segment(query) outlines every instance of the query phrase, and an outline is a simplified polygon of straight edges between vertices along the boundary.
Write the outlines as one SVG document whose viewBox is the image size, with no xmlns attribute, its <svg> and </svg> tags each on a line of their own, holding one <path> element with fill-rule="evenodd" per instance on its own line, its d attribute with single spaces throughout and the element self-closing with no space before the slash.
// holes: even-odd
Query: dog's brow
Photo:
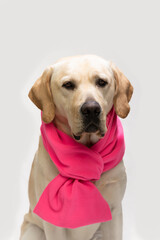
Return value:
<svg viewBox="0 0 160 240">
<path fill-rule="evenodd" d="M 101 78 L 105 80 L 108 80 L 108 76 L 106 74 L 102 73 L 95 73 L 94 76 L 96 78 Z"/>
<path fill-rule="evenodd" d="M 69 76 L 66 76 L 62 77 L 61 81 L 63 82 L 64 81 L 70 80 L 70 77 Z"/>
<path fill-rule="evenodd" d="M 71 77 L 72 76 L 65 76 L 61 78 L 61 83 L 62 83 L 66 82 L 71 81 L 76 83 L 78 81 L 76 79 Z"/>
</svg>

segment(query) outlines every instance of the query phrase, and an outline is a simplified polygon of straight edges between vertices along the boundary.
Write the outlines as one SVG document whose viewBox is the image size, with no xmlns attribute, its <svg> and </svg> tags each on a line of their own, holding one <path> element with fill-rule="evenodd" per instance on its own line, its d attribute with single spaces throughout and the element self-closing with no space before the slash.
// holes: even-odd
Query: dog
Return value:
<svg viewBox="0 0 160 240">
<path fill-rule="evenodd" d="M 34 104 L 42 111 L 42 120 L 46 123 L 53 122 L 56 127 L 71 137 L 76 141 L 89 147 L 93 145 L 103 138 L 107 130 L 106 125 L 106 116 L 114 106 L 116 114 L 121 118 L 126 118 L 130 110 L 129 102 L 132 96 L 133 88 L 130 82 L 114 63 L 107 61 L 100 57 L 93 55 L 80 55 L 76 56 L 63 58 L 47 68 L 39 79 L 34 84 L 29 93 L 29 97 Z M 123 160 L 115 167 L 108 171 L 102 173 L 100 179 L 93 182 L 109 205 L 112 213 L 112 220 L 100 223 L 97 223 L 72 229 L 59 227 L 51 224 L 45 221 L 35 214 L 33 210 L 39 199 L 43 191 L 50 181 L 56 177 L 59 173 L 57 168 L 51 160 L 49 155 L 43 146 L 42 135 L 39 138 L 39 145 L 33 161 L 29 181 L 29 197 L 30 205 L 29 212 L 24 216 L 24 220 L 21 229 L 20 240 L 113 240 L 122 240 L 122 201 L 126 187 L 126 173 Z"/>
</svg>

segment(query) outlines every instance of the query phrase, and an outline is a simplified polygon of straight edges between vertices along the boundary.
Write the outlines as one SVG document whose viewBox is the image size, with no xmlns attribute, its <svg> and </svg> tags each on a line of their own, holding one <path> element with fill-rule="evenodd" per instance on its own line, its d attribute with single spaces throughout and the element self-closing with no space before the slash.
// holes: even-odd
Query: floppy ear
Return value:
<svg viewBox="0 0 160 240">
<path fill-rule="evenodd" d="M 132 96 L 133 92 L 133 87 L 129 81 L 123 73 L 112 63 L 111 62 L 111 67 L 113 72 L 116 83 L 116 87 L 115 94 L 113 101 L 115 110 L 118 116 L 122 118 L 128 117 L 127 116 L 130 110 L 129 102 Z"/>
<path fill-rule="evenodd" d="M 50 86 L 50 82 L 53 71 L 53 69 L 54 68 L 50 67 L 44 71 L 42 75 L 34 84 L 29 92 L 29 94 L 28 95 L 32 102 L 41 110 L 42 110 L 42 120 L 46 123 L 50 123 L 53 119 L 55 115 L 55 109 L 54 105 L 51 91 Z"/>
</svg>

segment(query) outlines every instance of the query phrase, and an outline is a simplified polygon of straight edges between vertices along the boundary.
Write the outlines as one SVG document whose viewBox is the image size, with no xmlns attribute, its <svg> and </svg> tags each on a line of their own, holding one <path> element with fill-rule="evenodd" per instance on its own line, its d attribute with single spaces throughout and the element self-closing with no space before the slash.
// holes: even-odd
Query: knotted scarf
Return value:
<svg viewBox="0 0 160 240">
<path fill-rule="evenodd" d="M 41 129 L 41 133 L 44 146 L 46 150 L 49 154 L 52 160 L 60 172 L 47 186 L 44 190 L 37 204 L 34 209 L 34 213 L 35 213 L 44 220 L 54 225 L 66 228 L 75 228 L 95 223 L 108 221 L 112 219 L 111 212 L 108 204 L 92 181 L 100 179 L 102 173 L 115 167 L 122 159 L 125 149 L 124 138 L 122 125 L 113 108 L 112 109 L 107 116 L 106 121 L 107 131 L 104 137 L 92 146 L 90 148 L 74 140 L 74 139 L 58 129 L 54 126 L 53 122 L 46 124 L 42 121 Z"/>
</svg>

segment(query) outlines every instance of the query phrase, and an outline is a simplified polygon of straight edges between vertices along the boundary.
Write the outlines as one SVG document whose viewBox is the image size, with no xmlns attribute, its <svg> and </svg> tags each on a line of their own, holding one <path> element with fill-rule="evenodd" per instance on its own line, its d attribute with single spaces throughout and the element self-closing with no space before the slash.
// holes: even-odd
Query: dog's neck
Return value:
<svg viewBox="0 0 160 240">
<path fill-rule="evenodd" d="M 69 125 L 67 119 L 61 116 L 59 116 L 57 115 L 54 119 L 53 121 L 55 126 L 60 130 L 62 131 L 73 138 L 73 137 L 70 126 Z M 97 142 L 101 138 L 94 133 L 83 133 L 79 141 L 76 142 L 79 142 L 87 146 L 88 147 L 90 147 Z"/>
</svg>

